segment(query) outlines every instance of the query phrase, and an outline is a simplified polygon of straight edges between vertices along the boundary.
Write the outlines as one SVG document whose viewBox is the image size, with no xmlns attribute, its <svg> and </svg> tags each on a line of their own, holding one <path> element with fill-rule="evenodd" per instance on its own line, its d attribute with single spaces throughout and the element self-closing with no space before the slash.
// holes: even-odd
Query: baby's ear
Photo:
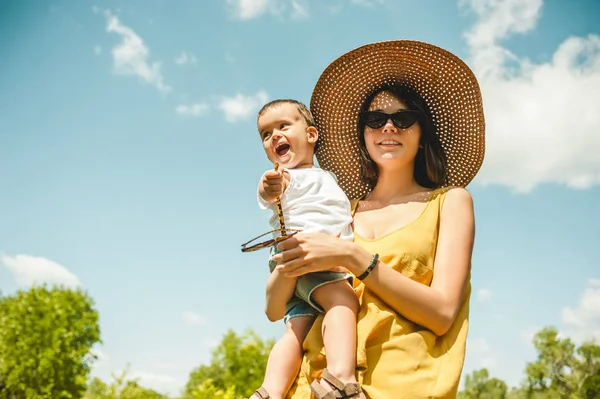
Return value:
<svg viewBox="0 0 600 399">
<path fill-rule="evenodd" d="M 318 138 L 318 131 L 315 126 L 311 126 L 307 127 L 307 136 L 309 143 L 311 143 L 313 144 L 317 142 Z"/>
</svg>

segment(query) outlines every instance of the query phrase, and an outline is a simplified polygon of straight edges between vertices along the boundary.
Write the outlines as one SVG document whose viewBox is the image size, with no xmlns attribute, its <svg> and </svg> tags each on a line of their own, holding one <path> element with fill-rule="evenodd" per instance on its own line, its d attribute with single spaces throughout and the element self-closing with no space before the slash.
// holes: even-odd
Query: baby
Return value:
<svg viewBox="0 0 600 399">
<path fill-rule="evenodd" d="M 358 299 L 352 287 L 352 276 L 347 273 L 330 271 L 311 273 L 295 278 L 286 277 L 278 271 L 276 262 L 269 260 L 271 273 L 267 283 L 266 313 L 271 322 L 284 318 L 286 330 L 283 336 L 275 345 L 270 354 L 263 384 L 251 397 L 257 399 L 283 399 L 297 375 L 301 364 L 303 342 L 318 313 L 325 313 L 322 331 L 327 360 L 327 372 L 346 387 L 348 392 L 362 392 L 355 377 L 356 351 L 356 315 L 358 308 Z M 279 197 L 287 228 L 305 232 L 321 232 L 338 235 L 343 239 L 353 240 L 351 207 L 349 200 L 338 185 L 335 175 L 315 166 L 313 160 L 318 140 L 318 134 L 312 114 L 306 106 L 298 101 L 285 99 L 269 102 L 259 111 L 257 125 L 266 155 L 272 163 L 280 166 L 275 170 L 269 170 L 263 174 L 258 187 L 258 203 L 261 208 L 274 210 L 269 222 L 274 230 L 280 227 L 276 202 Z M 310 386 L 319 399 L 333 388 L 323 380 Z M 271 256 L 279 251 L 274 245 L 271 249 Z"/>
</svg>

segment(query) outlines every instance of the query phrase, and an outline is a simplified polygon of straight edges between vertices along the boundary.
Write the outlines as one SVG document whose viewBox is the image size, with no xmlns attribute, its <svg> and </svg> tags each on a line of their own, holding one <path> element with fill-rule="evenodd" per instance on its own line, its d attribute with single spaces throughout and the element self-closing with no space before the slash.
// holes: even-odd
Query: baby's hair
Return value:
<svg viewBox="0 0 600 399">
<path fill-rule="evenodd" d="M 274 100 L 264 105 L 258 113 L 257 117 L 259 118 L 261 116 L 270 109 L 274 108 L 283 104 L 290 104 L 295 105 L 297 109 L 304 119 L 308 126 L 315 126 L 315 121 L 313 116 L 310 110 L 302 103 L 296 100 L 290 99 L 277 99 L 279 100 Z"/>
</svg>

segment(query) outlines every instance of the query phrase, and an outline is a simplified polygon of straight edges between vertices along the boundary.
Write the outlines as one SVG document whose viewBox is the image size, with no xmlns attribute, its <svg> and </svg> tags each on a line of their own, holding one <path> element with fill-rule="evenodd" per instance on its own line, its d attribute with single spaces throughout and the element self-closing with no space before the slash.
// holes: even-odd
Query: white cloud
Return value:
<svg viewBox="0 0 600 399">
<path fill-rule="evenodd" d="M 179 56 L 174 59 L 174 62 L 179 65 L 183 65 L 188 64 L 195 65 L 197 64 L 197 60 L 194 54 L 183 51 Z"/>
<path fill-rule="evenodd" d="M 91 352 L 97 356 L 97 360 L 93 364 L 91 373 L 93 377 L 97 377 L 107 383 L 113 383 L 115 376 L 121 376 L 126 369 L 126 380 L 137 380 L 142 385 L 150 388 L 162 393 L 176 395 L 185 382 L 168 374 L 135 370 L 126 367 L 121 369 L 116 368 L 114 363 L 102 345 L 98 345 L 93 348 Z M 164 369 L 170 366 L 165 363 L 157 363 L 153 366 Z"/>
<path fill-rule="evenodd" d="M 220 345 L 221 341 L 218 339 L 211 339 L 203 341 L 204 346 L 211 349 L 211 350 L 216 348 Z"/>
<path fill-rule="evenodd" d="M 462 0 L 458 3 L 464 7 L 470 7 L 478 15 L 479 19 L 473 28 L 466 35 L 467 41 L 469 45 L 476 48 L 494 46 L 497 40 L 507 37 L 510 32 L 524 33 L 534 28 L 537 21 L 540 15 L 543 0 L 506 0 L 502 1 L 494 0 Z"/>
<path fill-rule="evenodd" d="M 148 387 L 158 392 L 172 395 L 176 395 L 181 389 L 181 387 L 186 383 L 168 374 L 162 374 L 143 371 L 134 371 L 131 375 L 132 379 L 135 379 L 139 381 L 140 385 Z"/>
<path fill-rule="evenodd" d="M 592 339 L 600 340 L 600 281 L 597 279 L 589 279 L 589 286 L 583 292 L 578 306 L 574 308 L 568 307 L 563 308 L 562 313 L 562 321 L 567 327 L 564 334 L 572 337 L 577 340 Z"/>
<path fill-rule="evenodd" d="M 489 370 L 493 370 L 496 366 L 496 362 L 495 358 L 491 357 L 483 357 L 480 361 L 482 369 L 483 368 L 485 368 Z"/>
<path fill-rule="evenodd" d="M 205 318 L 204 318 L 200 315 L 194 312 L 190 311 L 184 311 L 182 315 L 185 324 L 190 325 L 196 325 L 194 326 L 204 325 L 206 322 Z"/>
<path fill-rule="evenodd" d="M 362 6 L 373 6 L 377 4 L 383 4 L 383 0 L 351 0 L 354 4 Z"/>
<path fill-rule="evenodd" d="M 308 6 L 300 0 L 292 0 L 291 5 L 292 9 L 292 13 L 291 15 L 292 19 L 306 19 L 309 17 Z"/>
<path fill-rule="evenodd" d="M 80 287 L 82 284 L 80 280 L 64 266 L 45 258 L 21 254 L 13 257 L 5 255 L 0 256 L 0 261 L 13 275 L 19 287 L 26 288 L 36 285 L 46 283 L 50 285 L 60 285 L 71 288 Z"/>
<path fill-rule="evenodd" d="M 232 64 L 236 62 L 237 60 L 233 55 L 227 54 L 226 53 L 225 58 L 226 62 L 230 64 Z"/>
<path fill-rule="evenodd" d="M 469 363 L 469 369 L 476 370 L 474 369 L 484 368 L 493 369 L 496 365 L 496 361 L 489 344 L 486 339 L 480 337 L 478 338 L 472 338 L 468 339 L 467 348 L 469 355 L 468 359 Z"/>
<path fill-rule="evenodd" d="M 327 9 L 328 13 L 333 14 L 337 14 L 342 11 L 342 6 L 340 5 L 330 5 L 332 6 L 328 6 Z"/>
<path fill-rule="evenodd" d="M 104 350 L 101 345 L 96 345 L 90 352 L 98 357 L 92 366 L 92 375 L 99 378 L 103 379 L 105 382 L 109 382 L 111 377 L 110 357 Z"/>
<path fill-rule="evenodd" d="M 469 344 L 471 350 L 476 354 L 480 355 L 488 353 L 490 349 L 490 347 L 486 340 L 483 338 L 473 338 Z"/>
<path fill-rule="evenodd" d="M 541 326 L 537 326 L 535 327 L 529 328 L 525 330 L 521 331 L 520 338 L 527 343 L 532 344 L 535 334 L 541 330 L 542 328 Z"/>
<path fill-rule="evenodd" d="M 536 62 L 516 55 L 500 45 L 499 41 L 515 33 L 523 34 L 534 28 L 541 14 L 542 0 L 460 0 L 460 4 L 475 12 L 479 20 L 465 36 L 471 53 L 469 61 L 481 84 L 486 121 L 486 158 L 476 181 L 484 185 L 493 184 L 503 185 L 520 192 L 527 192 L 543 183 L 553 183 L 581 189 L 600 183 L 600 159 L 594 150 L 600 146 L 600 115 L 597 111 L 597 95 L 600 91 L 600 36 L 594 35 L 583 37 L 569 37 L 557 48 L 548 62 Z"/>
<path fill-rule="evenodd" d="M 140 36 L 135 33 L 131 28 L 122 24 L 118 17 L 114 15 L 109 11 L 105 11 L 107 22 L 106 30 L 110 33 L 116 33 L 121 36 L 122 41 L 112 49 L 115 73 L 123 75 L 135 76 L 139 77 L 142 81 L 155 87 L 161 92 L 164 93 L 171 91 L 171 87 L 165 84 L 163 76 L 161 72 L 161 65 L 158 61 L 151 64 L 148 62 L 149 50 Z"/>
<path fill-rule="evenodd" d="M 132 378 L 139 379 L 142 385 L 148 385 L 156 387 L 157 385 L 161 386 L 165 384 L 170 384 L 176 382 L 176 378 L 169 375 L 163 374 L 159 374 L 141 371 L 137 371 L 132 373 Z"/>
<path fill-rule="evenodd" d="M 479 289 L 477 292 L 477 299 L 480 303 L 481 302 L 485 301 L 491 298 L 492 294 L 492 293 L 490 290 L 486 289 Z"/>
<path fill-rule="evenodd" d="M 101 46 L 95 46 L 94 49 L 94 54 L 96 55 L 100 55 L 102 51 L 102 50 Z"/>
<path fill-rule="evenodd" d="M 272 0 L 227 0 L 227 3 L 232 14 L 234 18 L 243 20 L 247 20 L 255 18 L 269 11 L 273 11 L 273 4 L 276 4 L 276 2 Z"/>
<path fill-rule="evenodd" d="M 270 14 L 276 16 L 282 16 L 288 13 L 292 19 L 306 19 L 309 15 L 306 0 L 226 0 L 227 7 L 231 16 L 235 19 L 244 20 L 248 20 L 260 17 L 266 14 Z"/>
<path fill-rule="evenodd" d="M 205 115 L 209 111 L 210 107 L 207 103 L 200 102 L 202 103 L 196 103 L 188 105 L 178 105 L 175 109 L 176 113 L 183 116 L 194 117 L 199 117 Z"/>
<path fill-rule="evenodd" d="M 235 97 L 224 97 L 219 104 L 219 108 L 224 112 L 226 121 L 233 122 L 249 118 L 254 115 L 263 104 L 267 101 L 268 97 L 267 93 L 263 91 L 259 91 L 258 94 L 246 96 L 238 93 Z"/>
</svg>

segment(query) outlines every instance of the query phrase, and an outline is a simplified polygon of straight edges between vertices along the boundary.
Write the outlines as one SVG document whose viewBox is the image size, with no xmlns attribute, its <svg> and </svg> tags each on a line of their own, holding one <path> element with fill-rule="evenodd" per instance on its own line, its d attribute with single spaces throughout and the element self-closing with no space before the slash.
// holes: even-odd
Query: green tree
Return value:
<svg viewBox="0 0 600 399">
<path fill-rule="evenodd" d="M 458 394 L 458 399 L 493 399 L 497 398 L 514 399 L 600 399 L 600 347 L 594 342 L 584 342 L 578 347 L 568 338 L 559 338 L 557 329 L 553 327 L 546 327 L 536 333 L 533 342 L 538 354 L 537 359 L 527 364 L 525 371 L 525 378 L 519 388 L 512 388 L 508 393 L 505 382 L 495 378 L 490 378 L 487 369 L 478 370 L 465 377 L 465 389 Z"/>
<path fill-rule="evenodd" d="M 592 342 L 586 342 L 577 349 L 577 353 L 579 356 L 579 360 L 576 365 L 575 370 L 578 381 L 577 389 L 581 397 L 587 399 L 600 398 L 600 346 Z"/>
<path fill-rule="evenodd" d="M 459 399 L 505 399 L 507 392 L 507 386 L 505 382 L 496 378 L 489 378 L 489 373 L 487 369 L 483 368 L 484 369 L 476 370 L 471 374 L 465 376 L 465 390 L 459 393 L 457 397 Z"/>
<path fill-rule="evenodd" d="M 88 389 L 83 399 L 168 399 L 168 396 L 163 395 L 153 390 L 144 387 L 139 384 L 137 379 L 131 379 L 127 377 L 128 371 L 128 368 L 119 375 L 113 375 L 114 381 L 109 385 L 98 378 L 93 378 L 88 387 Z"/>
<path fill-rule="evenodd" d="M 50 289 L 42 285 L 26 291 L 19 291 L 13 296 L 0 297 L 0 397 L 19 399 L 61 399 L 80 398 L 85 391 L 90 368 L 95 357 L 90 351 L 93 345 L 100 341 L 98 314 L 93 305 L 93 301 L 82 291 L 57 287 Z"/>
<path fill-rule="evenodd" d="M 215 388 L 214 398 L 219 393 L 225 399 L 229 399 L 228 393 L 233 389 L 236 398 L 241 397 L 249 397 L 262 383 L 269 353 L 274 343 L 273 339 L 264 341 L 252 330 L 238 336 L 234 331 L 228 331 L 223 338 L 219 346 L 213 352 L 210 365 L 202 365 L 191 372 L 190 377 L 185 389 L 186 398 L 203 399 L 200 392 Z"/>
<path fill-rule="evenodd" d="M 216 387 L 211 379 L 203 380 L 203 383 L 195 388 L 188 394 L 191 399 L 236 399 L 235 386 L 230 386 L 224 391 Z"/>
<path fill-rule="evenodd" d="M 559 338 L 557 329 L 553 327 L 546 327 L 534 335 L 533 343 L 538 352 L 538 357 L 536 361 L 527 364 L 526 373 L 526 379 L 523 385 L 523 390 L 527 393 L 529 398 L 582 398 L 595 397 L 596 392 L 600 392 L 600 386 L 596 377 L 600 374 L 600 347 L 592 342 L 585 342 L 577 348 L 570 338 Z"/>
</svg>

